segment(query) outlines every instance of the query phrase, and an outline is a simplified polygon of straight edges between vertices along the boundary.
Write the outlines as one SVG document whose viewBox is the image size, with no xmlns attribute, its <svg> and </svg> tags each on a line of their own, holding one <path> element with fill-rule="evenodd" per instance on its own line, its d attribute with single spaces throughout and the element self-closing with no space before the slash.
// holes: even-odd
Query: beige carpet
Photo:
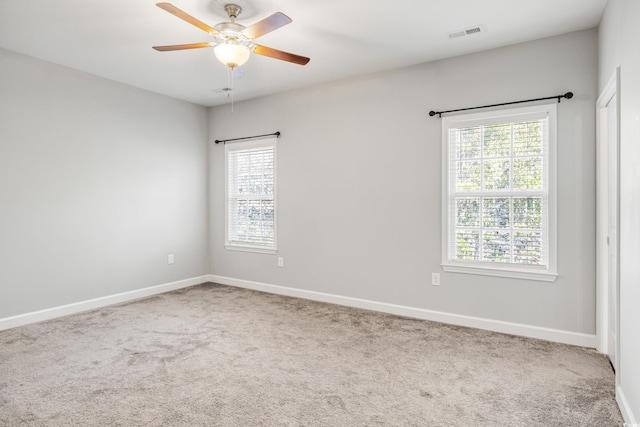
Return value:
<svg viewBox="0 0 640 427">
<path fill-rule="evenodd" d="M 622 426 L 622 420 L 614 399 L 614 377 L 606 358 L 594 350 L 278 296 L 212 284 L 206 284 L 137 301 L 0 332 L 0 426 L 496 426 Z"/>
</svg>

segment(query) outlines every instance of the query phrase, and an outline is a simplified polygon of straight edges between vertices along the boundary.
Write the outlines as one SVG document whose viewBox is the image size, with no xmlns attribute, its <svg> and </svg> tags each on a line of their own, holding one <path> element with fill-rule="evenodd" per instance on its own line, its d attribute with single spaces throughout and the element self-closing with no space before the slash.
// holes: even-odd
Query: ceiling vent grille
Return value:
<svg viewBox="0 0 640 427">
<path fill-rule="evenodd" d="M 453 32 L 449 34 L 449 39 L 459 38 L 462 37 L 479 33 L 483 32 L 484 30 L 482 26 L 478 25 L 478 26 L 471 27 Z"/>
</svg>

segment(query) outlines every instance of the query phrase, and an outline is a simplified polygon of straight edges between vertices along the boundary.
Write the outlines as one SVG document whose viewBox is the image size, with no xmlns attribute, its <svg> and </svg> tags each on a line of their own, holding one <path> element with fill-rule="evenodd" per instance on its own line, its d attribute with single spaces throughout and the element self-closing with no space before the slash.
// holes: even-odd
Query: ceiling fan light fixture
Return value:
<svg viewBox="0 0 640 427">
<path fill-rule="evenodd" d="M 281 12 L 277 12 L 247 27 L 234 21 L 241 12 L 241 7 L 235 4 L 224 5 L 231 22 L 223 22 L 212 27 L 200 21 L 182 10 L 167 2 L 160 2 L 157 6 L 214 37 L 216 41 L 162 46 L 152 46 L 155 50 L 163 52 L 168 51 L 214 47 L 214 53 L 217 59 L 232 70 L 242 65 L 248 60 L 251 53 L 301 65 L 305 65 L 309 62 L 310 58 L 298 55 L 261 45 L 254 44 L 254 40 L 292 22 L 290 18 Z"/>
<path fill-rule="evenodd" d="M 214 46 L 214 53 L 217 59 L 222 63 L 232 69 L 245 63 L 249 59 L 250 51 L 246 46 L 240 44 L 230 43 L 224 43 Z"/>
</svg>

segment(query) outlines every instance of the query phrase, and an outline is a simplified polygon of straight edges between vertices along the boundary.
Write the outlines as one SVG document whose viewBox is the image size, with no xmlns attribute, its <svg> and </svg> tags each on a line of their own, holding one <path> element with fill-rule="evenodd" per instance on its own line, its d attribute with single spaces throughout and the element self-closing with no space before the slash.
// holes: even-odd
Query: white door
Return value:
<svg viewBox="0 0 640 427">
<path fill-rule="evenodd" d="M 616 355 L 617 351 L 619 294 L 618 295 L 619 280 L 618 276 L 619 268 L 619 261 L 618 257 L 619 247 L 619 176 L 618 172 L 619 158 L 617 132 L 617 94 L 614 93 L 606 107 L 607 117 L 608 180 L 608 203 L 608 263 L 607 268 L 608 306 L 608 354 L 613 367 L 617 369 Z"/>
<path fill-rule="evenodd" d="M 597 322 L 598 350 L 608 355 L 612 365 L 616 370 L 617 364 L 619 320 L 619 182 L 618 105 L 617 99 L 618 93 L 619 71 L 616 72 L 598 100 L 598 137 L 597 220 Z"/>
</svg>

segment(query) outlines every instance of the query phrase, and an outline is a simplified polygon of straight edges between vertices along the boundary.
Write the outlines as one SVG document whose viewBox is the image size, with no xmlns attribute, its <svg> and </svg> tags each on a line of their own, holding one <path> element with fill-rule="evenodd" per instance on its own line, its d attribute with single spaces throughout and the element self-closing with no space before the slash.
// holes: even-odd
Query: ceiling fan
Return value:
<svg viewBox="0 0 640 427">
<path fill-rule="evenodd" d="M 231 22 L 223 22 L 212 27 L 198 20 L 170 3 L 162 2 L 155 4 L 162 9 L 206 32 L 213 36 L 214 41 L 175 45 L 161 46 L 152 46 L 156 51 L 169 51 L 213 47 L 216 58 L 232 70 L 244 64 L 249 58 L 251 52 L 261 55 L 301 65 L 305 65 L 309 62 L 310 58 L 294 54 L 254 43 L 254 40 L 291 22 L 290 18 L 281 12 L 277 12 L 266 18 L 247 27 L 235 22 L 235 20 L 241 12 L 241 7 L 234 4 L 226 4 L 225 9 Z"/>
</svg>

